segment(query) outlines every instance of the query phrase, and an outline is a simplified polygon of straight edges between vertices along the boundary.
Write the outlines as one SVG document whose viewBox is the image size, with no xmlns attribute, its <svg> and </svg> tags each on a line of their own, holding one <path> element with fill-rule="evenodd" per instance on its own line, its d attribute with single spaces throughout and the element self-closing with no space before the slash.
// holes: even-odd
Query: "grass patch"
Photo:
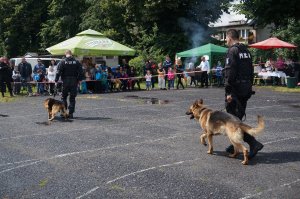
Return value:
<svg viewBox="0 0 300 199">
<path fill-rule="evenodd" d="M 125 191 L 125 189 L 120 186 L 116 184 L 113 184 L 111 187 L 112 190 L 119 191 Z"/>
<path fill-rule="evenodd" d="M 39 186 L 42 188 L 46 186 L 48 182 L 48 179 L 43 179 L 45 180 L 41 180 L 39 183 Z"/>
<path fill-rule="evenodd" d="M 1 94 L 0 99 L 0 103 L 9 103 L 14 101 L 19 97 L 15 96 L 17 97 L 10 97 L 10 95 L 7 91 L 7 93 L 5 93 L 5 97 L 3 98 Z"/>
<path fill-rule="evenodd" d="M 291 88 L 278 86 L 263 86 L 257 87 L 256 85 L 256 88 L 257 90 L 262 89 L 269 89 L 277 92 L 290 93 L 300 93 L 300 87 Z"/>
</svg>

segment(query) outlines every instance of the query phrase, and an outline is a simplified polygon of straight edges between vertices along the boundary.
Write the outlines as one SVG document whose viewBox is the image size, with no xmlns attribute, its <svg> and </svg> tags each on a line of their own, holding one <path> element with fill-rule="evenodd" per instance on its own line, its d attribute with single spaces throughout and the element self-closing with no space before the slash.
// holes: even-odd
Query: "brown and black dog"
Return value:
<svg viewBox="0 0 300 199">
<path fill-rule="evenodd" d="M 203 131 L 200 137 L 200 142 L 206 146 L 206 137 L 208 141 L 208 146 L 209 148 L 207 152 L 209 154 L 213 154 L 212 137 L 219 134 L 227 135 L 230 141 L 234 147 L 234 153 L 228 156 L 235 158 L 241 149 L 242 153 L 243 151 L 244 159 L 241 164 L 248 165 L 248 152 L 247 148 L 243 144 L 243 132 L 246 132 L 251 135 L 255 136 L 263 132 L 265 125 L 263 117 L 258 115 L 258 126 L 254 128 L 248 125 L 243 123 L 236 117 L 228 113 L 220 111 L 214 111 L 210 109 L 203 105 L 203 100 L 201 99 L 195 101 L 190 107 L 186 114 L 191 115 L 190 119 L 196 119 L 199 123 Z"/>
<path fill-rule="evenodd" d="M 49 98 L 44 101 L 44 106 L 45 108 L 48 112 L 48 120 L 51 121 L 55 118 L 55 116 L 58 112 L 62 112 L 61 113 L 64 117 L 66 119 L 68 118 L 68 114 L 66 110 L 66 108 L 63 102 L 58 100 L 56 100 L 52 98 Z"/>
</svg>

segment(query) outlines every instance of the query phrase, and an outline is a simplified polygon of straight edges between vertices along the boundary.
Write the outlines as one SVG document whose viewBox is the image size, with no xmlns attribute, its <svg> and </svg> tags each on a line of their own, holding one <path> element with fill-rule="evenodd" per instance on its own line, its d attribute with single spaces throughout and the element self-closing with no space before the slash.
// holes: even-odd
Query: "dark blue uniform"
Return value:
<svg viewBox="0 0 300 199">
<path fill-rule="evenodd" d="M 62 99 L 65 105 L 65 107 L 69 109 L 69 114 L 73 114 L 75 111 L 75 98 L 77 95 L 77 90 L 78 82 L 82 80 L 83 78 L 83 72 L 81 64 L 76 60 L 72 57 L 68 57 L 68 58 L 61 60 L 61 61 L 58 66 L 57 73 L 55 81 L 56 83 L 59 79 L 60 76 L 63 83 L 62 95 Z M 69 105 L 70 106 L 68 106 L 67 99 L 67 98 L 70 92 Z"/>
<path fill-rule="evenodd" d="M 252 84 L 254 76 L 254 69 L 252 65 L 252 57 L 246 46 L 238 43 L 230 47 L 227 54 L 226 58 L 225 67 L 225 95 L 231 95 L 233 99 L 234 99 L 232 103 L 226 105 L 227 112 L 228 112 L 236 116 L 241 120 L 245 114 L 246 107 L 248 99 L 252 96 Z"/>
<path fill-rule="evenodd" d="M 226 101 L 226 111 L 231 114 L 237 116 L 241 121 L 245 114 L 247 102 L 253 93 L 252 88 L 252 84 L 254 76 L 254 69 L 252 65 L 252 57 L 246 46 L 242 44 L 237 43 L 230 47 L 227 54 L 226 58 L 225 67 L 225 100 L 227 95 L 231 95 L 233 101 L 229 102 Z M 244 133 L 244 141 L 248 143 L 250 147 L 250 151 L 249 158 L 254 157 L 257 152 L 263 148 L 263 145 L 257 141 L 254 137 L 245 132 Z M 233 151 L 233 147 L 231 146 L 226 149 L 229 153 L 229 151 Z"/>
</svg>

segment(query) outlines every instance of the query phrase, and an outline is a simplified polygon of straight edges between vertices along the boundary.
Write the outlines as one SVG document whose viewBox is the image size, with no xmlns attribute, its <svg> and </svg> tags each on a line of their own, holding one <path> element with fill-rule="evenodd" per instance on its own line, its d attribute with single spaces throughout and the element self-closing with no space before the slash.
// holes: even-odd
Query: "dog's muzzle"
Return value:
<svg viewBox="0 0 300 199">
<path fill-rule="evenodd" d="M 187 110 L 186 115 L 191 115 L 190 118 L 190 119 L 194 119 L 194 116 L 192 112 L 188 111 Z"/>
</svg>

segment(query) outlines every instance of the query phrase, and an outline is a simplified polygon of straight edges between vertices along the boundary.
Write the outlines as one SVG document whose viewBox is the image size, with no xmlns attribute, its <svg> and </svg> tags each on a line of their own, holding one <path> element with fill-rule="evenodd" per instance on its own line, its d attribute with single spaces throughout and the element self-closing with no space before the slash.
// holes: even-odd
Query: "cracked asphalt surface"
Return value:
<svg viewBox="0 0 300 199">
<path fill-rule="evenodd" d="M 42 104 L 46 97 L 23 98 L 11 103 L 0 104 L 0 198 L 163 198 L 299 198 L 300 192 L 300 124 L 300 93 L 277 93 L 258 86 L 256 94 L 248 102 L 246 124 L 256 125 L 256 114 L 264 115 L 266 122 L 265 132 L 256 138 L 265 145 L 262 151 L 246 166 L 241 165 L 242 155 L 235 159 L 229 158 L 224 150 L 229 144 L 228 138 L 221 136 L 214 137 L 214 155 L 205 154 L 208 148 L 199 144 L 199 124 L 184 114 L 188 108 L 196 99 L 203 98 L 205 103 L 212 108 L 220 110 L 224 108 L 224 90 L 215 88 L 202 89 L 190 88 L 184 90 L 123 92 L 94 95 L 78 95 L 75 119 L 66 122 L 58 117 L 51 123 L 47 123 L 47 114 Z"/>
</svg>

